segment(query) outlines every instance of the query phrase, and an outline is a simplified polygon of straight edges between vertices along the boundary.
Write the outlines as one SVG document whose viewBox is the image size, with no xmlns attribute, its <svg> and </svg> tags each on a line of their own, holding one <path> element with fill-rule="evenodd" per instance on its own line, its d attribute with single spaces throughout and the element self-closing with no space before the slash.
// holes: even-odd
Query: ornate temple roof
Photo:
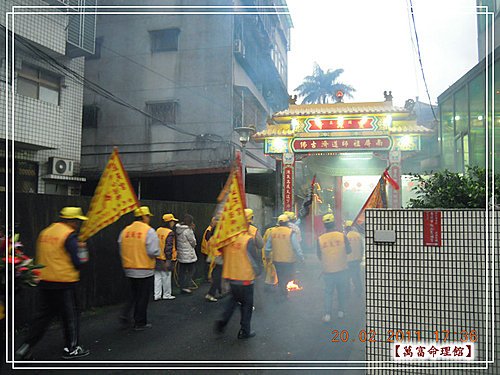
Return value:
<svg viewBox="0 0 500 375">
<path fill-rule="evenodd" d="M 273 115 L 273 118 L 285 117 L 302 116 L 333 115 L 342 114 L 366 114 L 389 113 L 404 113 L 409 114 L 408 110 L 402 107 L 397 107 L 393 105 L 392 101 L 385 101 L 383 102 L 338 103 L 318 104 L 307 104 L 295 105 L 291 104 L 288 109 L 278 112 Z"/>
<path fill-rule="evenodd" d="M 301 131 L 297 131 L 292 130 L 289 124 L 282 124 L 278 125 L 268 125 L 265 130 L 256 133 L 252 136 L 256 140 L 262 140 L 269 137 L 293 137 L 299 134 L 303 136 L 307 134 L 311 136 L 316 136 L 319 134 L 304 133 Z M 380 131 L 391 134 L 415 134 L 428 135 L 433 133 L 437 130 L 418 125 L 413 121 L 410 123 L 406 122 L 406 123 L 397 122 L 387 129 L 380 129 Z M 370 134 L 365 132 L 365 135 Z"/>
</svg>

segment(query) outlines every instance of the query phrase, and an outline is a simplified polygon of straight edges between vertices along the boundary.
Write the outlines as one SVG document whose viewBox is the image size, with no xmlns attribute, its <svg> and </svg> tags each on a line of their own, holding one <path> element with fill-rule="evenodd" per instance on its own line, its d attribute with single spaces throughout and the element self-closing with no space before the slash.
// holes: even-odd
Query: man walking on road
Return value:
<svg viewBox="0 0 500 375">
<path fill-rule="evenodd" d="M 159 243 L 159 239 L 155 230 L 149 225 L 152 214 L 147 206 L 142 206 L 134 211 L 135 221 L 121 232 L 118 241 L 121 251 L 122 263 L 126 276 L 129 280 L 131 288 L 131 298 L 121 318 L 123 323 L 128 323 L 130 310 L 134 308 L 134 330 L 140 331 L 153 326 L 147 322 L 147 308 L 152 292 L 154 283 L 153 279 L 154 275 L 155 262 L 155 258 L 160 255 Z"/>
<path fill-rule="evenodd" d="M 323 216 L 323 222 L 327 232 L 318 238 L 318 242 L 317 255 L 321 262 L 324 282 L 324 311 L 323 322 L 329 322 L 331 319 L 334 287 L 337 291 L 337 297 L 339 306 L 338 317 L 343 319 L 344 315 L 346 298 L 347 258 L 347 254 L 351 252 L 348 239 L 343 233 L 335 230 L 335 226 L 334 215 L 330 213 Z"/>
<path fill-rule="evenodd" d="M 172 294 L 171 281 L 171 272 L 173 269 L 173 255 L 175 251 L 175 226 L 178 221 L 172 213 L 166 213 L 162 218 L 166 225 L 157 229 L 157 233 L 160 243 L 160 254 L 156 259 L 156 264 L 154 274 L 154 300 L 156 301 L 161 299 L 168 300 L 176 299 Z"/>
<path fill-rule="evenodd" d="M 52 224 L 41 232 L 38 238 L 36 248 L 36 262 L 45 266 L 41 269 L 40 276 L 39 290 L 41 303 L 36 317 L 30 328 L 27 338 L 15 354 L 16 360 L 22 360 L 30 357 L 32 348 L 43 336 L 51 321 L 57 314 L 62 316 L 65 341 L 62 357 L 66 359 L 80 358 L 88 355 L 90 351 L 81 347 L 79 343 L 79 316 L 76 300 L 76 287 L 80 279 L 80 267 L 83 262 L 79 257 L 79 249 L 85 248 L 86 244 L 78 241 L 77 232 L 82 222 L 89 219 L 84 216 L 80 207 L 64 207 L 60 213 L 60 221 Z"/>
<path fill-rule="evenodd" d="M 254 282 L 259 273 L 261 261 L 260 256 L 257 251 L 252 236 L 246 233 L 239 235 L 234 242 L 226 246 L 221 249 L 224 259 L 223 270 L 223 277 L 230 282 L 231 296 L 226 305 L 221 320 L 216 321 L 214 330 L 218 333 L 223 333 L 236 307 L 240 304 L 241 317 L 240 324 L 241 328 L 238 334 L 238 339 L 247 339 L 255 336 L 255 332 L 251 330 L 251 320 L 253 308 Z"/>
<path fill-rule="evenodd" d="M 283 214 L 278 217 L 278 227 L 272 229 L 266 244 L 266 258 L 269 258 L 272 251 L 272 261 L 276 269 L 278 280 L 278 286 L 282 297 L 286 299 L 288 295 L 287 285 L 289 281 L 293 280 L 295 276 L 295 265 L 298 258 L 303 263 L 304 257 L 301 248 L 297 241 L 296 235 L 288 225 L 289 219 L 287 215 Z"/>
</svg>

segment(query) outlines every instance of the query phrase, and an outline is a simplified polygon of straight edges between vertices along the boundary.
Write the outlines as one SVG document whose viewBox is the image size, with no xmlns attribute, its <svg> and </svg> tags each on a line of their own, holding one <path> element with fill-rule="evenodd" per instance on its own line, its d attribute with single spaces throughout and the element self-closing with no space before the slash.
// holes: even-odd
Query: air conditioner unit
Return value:
<svg viewBox="0 0 500 375">
<path fill-rule="evenodd" d="M 55 157 L 50 157 L 48 165 L 48 172 L 49 174 L 65 176 L 73 176 L 74 171 L 73 170 L 74 165 L 74 161 L 72 160 Z"/>
<path fill-rule="evenodd" d="M 239 54 L 244 57 L 245 55 L 245 48 L 243 43 L 241 39 L 235 39 L 234 44 L 234 48 L 233 50 L 235 54 Z"/>
</svg>

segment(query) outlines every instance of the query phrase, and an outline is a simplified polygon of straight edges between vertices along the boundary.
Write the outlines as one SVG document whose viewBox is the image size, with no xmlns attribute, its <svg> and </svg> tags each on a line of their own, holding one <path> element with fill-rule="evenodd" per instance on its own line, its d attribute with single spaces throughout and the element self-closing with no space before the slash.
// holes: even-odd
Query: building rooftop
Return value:
<svg viewBox="0 0 500 375">
<path fill-rule="evenodd" d="M 386 101 L 382 102 L 371 102 L 349 103 L 308 104 L 295 105 L 291 104 L 288 109 L 278 112 L 273 115 L 273 118 L 299 116 L 335 115 L 340 114 L 364 114 L 387 113 L 404 113 L 409 114 L 408 110 L 402 107 L 397 107 L 393 105 L 392 101 Z"/>
</svg>

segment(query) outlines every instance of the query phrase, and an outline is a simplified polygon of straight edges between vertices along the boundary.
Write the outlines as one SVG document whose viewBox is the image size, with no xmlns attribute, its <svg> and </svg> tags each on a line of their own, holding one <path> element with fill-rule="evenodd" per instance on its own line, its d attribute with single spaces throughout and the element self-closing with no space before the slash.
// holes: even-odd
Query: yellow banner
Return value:
<svg viewBox="0 0 500 375">
<path fill-rule="evenodd" d="M 244 212 L 245 205 L 243 200 L 237 173 L 234 170 L 230 175 L 228 180 L 230 183 L 228 187 L 228 195 L 221 212 L 220 217 L 215 230 L 212 241 L 212 246 L 218 249 L 232 243 L 238 235 L 248 231 L 248 224 Z"/>
<path fill-rule="evenodd" d="M 90 204 L 89 212 L 87 213 L 88 221 L 83 222 L 79 236 L 80 240 L 84 241 L 95 234 L 102 229 L 118 220 L 121 216 L 139 207 L 139 203 L 131 183 L 118 155 L 118 151 L 115 148 L 101 177 Z"/>
</svg>

